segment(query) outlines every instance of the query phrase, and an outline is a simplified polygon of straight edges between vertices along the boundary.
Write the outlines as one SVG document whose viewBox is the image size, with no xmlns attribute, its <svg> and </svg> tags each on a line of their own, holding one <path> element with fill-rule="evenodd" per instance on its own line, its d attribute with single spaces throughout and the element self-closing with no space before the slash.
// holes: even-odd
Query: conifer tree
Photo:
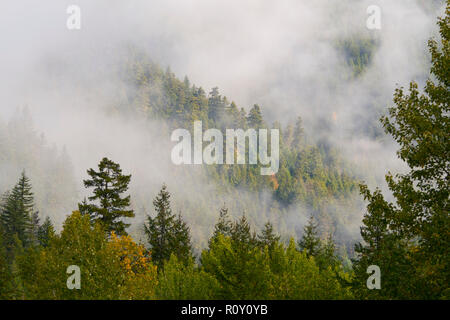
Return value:
<svg viewBox="0 0 450 320">
<path fill-rule="evenodd" d="M 192 248 L 190 230 L 186 223 L 182 218 L 180 213 L 174 221 L 173 230 L 173 236 L 170 244 L 171 250 L 171 254 L 173 254 L 178 258 L 180 262 L 187 264 L 192 258 Z"/>
<path fill-rule="evenodd" d="M 339 262 L 338 257 L 336 253 L 336 245 L 331 234 L 332 233 L 330 233 L 326 240 L 321 244 L 320 250 L 318 255 L 316 258 L 317 263 L 320 269 L 325 269 L 329 268 L 333 269 L 339 265 Z"/>
<path fill-rule="evenodd" d="M 130 196 L 123 197 L 120 195 L 128 190 L 128 186 L 132 175 L 123 175 L 119 164 L 115 163 L 107 158 L 103 158 L 98 166 L 99 171 L 90 168 L 87 172 L 91 179 L 83 180 L 85 188 L 94 188 L 93 195 L 87 199 L 98 202 L 89 204 L 85 201 L 79 204 L 79 211 L 83 214 L 89 214 L 93 222 L 99 220 L 108 233 L 114 232 L 119 235 L 126 234 L 125 229 L 130 225 L 121 220 L 125 218 L 135 217 L 133 210 L 127 210 L 130 204 Z"/>
<path fill-rule="evenodd" d="M 171 254 L 175 254 L 180 261 L 188 261 L 192 254 L 190 235 L 189 229 L 179 214 L 178 218 L 173 214 L 170 205 L 170 194 L 167 190 L 167 186 L 163 185 L 159 193 L 153 202 L 156 211 L 156 215 L 153 219 L 149 214 L 147 217 L 147 223 L 143 226 L 150 246 L 152 259 L 159 269 L 163 269 L 164 263 L 170 259 Z"/>
<path fill-rule="evenodd" d="M 294 147 L 298 149 L 298 150 L 302 150 L 305 144 L 305 134 L 303 126 L 303 121 L 301 117 L 299 116 L 297 119 L 295 126 L 295 128 L 293 134 L 293 143 Z"/>
<path fill-rule="evenodd" d="M 4 300 L 11 299 L 13 296 L 14 289 L 13 288 L 13 278 L 10 266 L 8 262 L 7 254 L 7 250 L 4 237 L 5 235 L 2 227 L 0 224 L 0 300 Z"/>
<path fill-rule="evenodd" d="M 0 219 L 5 235 L 5 241 L 8 247 L 13 248 L 15 241 L 15 237 L 20 241 L 22 245 L 26 247 L 32 244 L 33 235 L 32 232 L 33 229 L 32 220 L 34 201 L 31 184 L 29 179 L 23 170 L 18 183 L 14 187 L 13 189 L 4 196 L 4 201 L 0 213 Z"/>
<path fill-rule="evenodd" d="M 213 120 L 215 121 L 219 121 L 222 117 L 224 113 L 225 109 L 225 105 L 224 101 L 219 93 L 219 91 L 218 87 L 214 87 L 210 93 L 209 96 L 210 94 L 208 101 L 208 117 Z"/>
<path fill-rule="evenodd" d="M 280 236 L 275 233 L 273 229 L 273 225 L 269 222 L 267 222 L 264 227 L 264 228 L 259 236 L 258 234 L 258 239 L 262 247 L 268 246 L 269 250 L 272 250 L 277 242 L 279 242 L 280 238 Z"/>
<path fill-rule="evenodd" d="M 231 238 L 233 245 L 244 250 L 244 251 L 250 248 L 254 248 L 257 244 L 257 239 L 256 234 L 251 232 L 251 228 L 249 223 L 246 217 L 245 212 L 241 218 L 233 223 L 231 230 Z"/>
<path fill-rule="evenodd" d="M 318 236 L 317 225 L 314 221 L 312 214 L 308 220 L 308 224 L 304 228 L 304 233 L 301 240 L 298 243 L 301 252 L 305 251 L 308 257 L 312 256 L 316 256 L 320 251 L 320 240 Z"/>
<path fill-rule="evenodd" d="M 214 228 L 214 232 L 212 237 L 210 241 L 217 238 L 219 234 L 221 234 L 225 236 L 231 236 L 231 232 L 233 224 L 229 216 L 228 210 L 229 209 L 224 206 L 220 209 L 219 215 L 219 219 Z"/>
<path fill-rule="evenodd" d="M 248 115 L 247 120 L 249 127 L 256 128 L 258 128 L 262 126 L 263 122 L 262 114 L 259 105 L 255 104 L 251 110 L 250 110 Z"/>
<path fill-rule="evenodd" d="M 52 237 L 55 235 L 55 231 L 52 223 L 49 217 L 47 216 L 43 224 L 39 226 L 37 236 L 39 242 L 41 246 L 45 247 L 47 246 L 50 239 Z"/>
</svg>

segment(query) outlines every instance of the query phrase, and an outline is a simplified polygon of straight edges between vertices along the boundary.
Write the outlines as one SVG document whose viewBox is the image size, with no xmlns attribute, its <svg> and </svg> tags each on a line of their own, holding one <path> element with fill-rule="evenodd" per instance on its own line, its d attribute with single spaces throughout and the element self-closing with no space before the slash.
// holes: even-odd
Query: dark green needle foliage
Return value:
<svg viewBox="0 0 450 320">
<path fill-rule="evenodd" d="M 92 222 L 99 220 L 108 233 L 114 232 L 119 235 L 126 234 L 125 229 L 130 225 L 123 221 L 123 218 L 129 218 L 134 217 L 134 211 L 127 208 L 130 206 L 130 195 L 124 197 L 122 194 L 126 192 L 132 175 L 123 175 L 120 165 L 112 161 L 107 158 L 103 158 L 98 166 L 98 172 L 91 168 L 87 172 L 91 179 L 84 180 L 84 186 L 87 188 L 94 188 L 93 195 L 87 199 L 93 203 L 84 202 L 79 204 L 79 211 L 83 214 L 90 214 Z"/>
</svg>

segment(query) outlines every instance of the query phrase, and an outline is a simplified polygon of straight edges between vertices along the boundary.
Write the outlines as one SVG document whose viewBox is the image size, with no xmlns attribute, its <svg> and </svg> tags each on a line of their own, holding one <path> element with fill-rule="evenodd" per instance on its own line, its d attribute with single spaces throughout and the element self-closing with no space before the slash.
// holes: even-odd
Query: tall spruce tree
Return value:
<svg viewBox="0 0 450 320">
<path fill-rule="evenodd" d="M 53 225 L 49 217 L 47 216 L 43 224 L 39 226 L 37 234 L 37 238 L 41 246 L 45 247 L 48 245 L 49 241 L 55 234 L 55 230 Z"/>
<path fill-rule="evenodd" d="M 91 168 L 87 172 L 91 179 L 83 180 L 85 188 L 94 188 L 93 195 L 88 198 L 89 201 L 95 201 L 98 203 L 87 203 L 87 200 L 79 204 L 79 211 L 83 214 L 90 214 L 92 222 L 99 220 L 108 233 L 114 232 L 120 235 L 126 234 L 125 230 L 129 225 L 121 219 L 126 218 L 134 217 L 134 210 L 126 210 L 130 205 L 130 195 L 122 198 L 122 194 L 128 190 L 128 186 L 132 175 L 123 175 L 119 164 L 115 163 L 107 158 L 103 158 L 98 166 L 98 172 Z"/>
<path fill-rule="evenodd" d="M 33 241 L 33 225 L 32 221 L 34 204 L 34 200 L 31 183 L 24 170 L 18 182 L 11 191 L 5 194 L 3 204 L 0 210 L 0 221 L 5 234 L 5 244 L 11 251 L 18 239 L 23 246 L 27 247 L 31 245 Z"/>
<path fill-rule="evenodd" d="M 276 244 L 277 243 L 279 242 L 280 238 L 280 236 L 275 233 L 273 229 L 273 225 L 269 222 L 267 222 L 264 227 L 264 228 L 259 236 L 258 234 L 258 239 L 262 247 L 268 246 L 269 250 L 272 250 Z"/>
<path fill-rule="evenodd" d="M 256 128 L 257 128 L 261 127 L 263 123 L 263 119 L 260 106 L 256 104 L 255 104 L 251 110 L 250 110 L 248 115 L 247 120 L 249 127 Z"/>
<path fill-rule="evenodd" d="M 173 235 L 171 243 L 171 252 L 177 257 L 179 261 L 185 264 L 188 264 L 192 257 L 192 245 L 191 240 L 190 229 L 186 223 L 182 218 L 181 214 L 178 214 L 177 218 L 174 221 L 173 231 Z"/>
<path fill-rule="evenodd" d="M 308 257 L 312 256 L 316 256 L 319 254 L 321 245 L 317 230 L 318 226 L 315 222 L 313 216 L 311 215 L 306 226 L 304 228 L 304 233 L 301 240 L 298 243 L 300 250 L 306 252 Z"/>
<path fill-rule="evenodd" d="M 224 205 L 220 210 L 219 214 L 219 218 L 214 228 L 214 232 L 212 237 L 211 237 L 210 241 L 216 239 L 220 233 L 224 236 L 231 236 L 231 232 L 233 224 L 229 216 L 228 209 Z"/>
<path fill-rule="evenodd" d="M 209 94 L 208 105 L 208 117 L 214 121 L 219 121 L 223 117 L 225 110 L 225 102 L 224 100 L 219 93 L 219 91 L 218 87 L 214 87 Z"/>
<path fill-rule="evenodd" d="M 256 247 L 258 243 L 256 233 L 251 231 L 251 228 L 245 213 L 244 213 L 241 218 L 234 222 L 230 232 L 233 245 L 238 249 L 244 251 Z"/>
<path fill-rule="evenodd" d="M 169 260 L 172 254 L 176 255 L 179 260 L 186 262 L 192 257 L 192 249 L 189 229 L 181 217 L 181 215 L 175 216 L 172 212 L 170 204 L 170 194 L 167 190 L 167 186 L 163 184 L 162 188 L 153 202 L 156 211 L 156 215 L 153 219 L 149 214 L 147 217 L 147 224 L 144 225 L 144 230 L 150 246 L 152 259 L 159 269 L 163 269 L 164 263 Z"/>
<path fill-rule="evenodd" d="M 405 94 L 403 88 L 396 89 L 394 96 L 394 106 L 389 109 L 389 116 L 383 117 L 382 122 L 386 132 L 391 135 L 400 147 L 397 155 L 407 163 L 410 169 L 408 173 L 393 175 L 389 173 L 386 177 L 389 188 L 395 198 L 395 203 L 387 202 L 378 188 L 372 194 L 365 185 L 361 185 L 361 192 L 369 203 L 361 232 L 364 242 L 357 245 L 355 251 L 359 254 L 355 264 L 355 285 L 359 288 L 363 296 L 374 296 L 391 299 L 448 299 L 450 295 L 449 285 L 450 281 L 448 250 L 450 246 L 450 208 L 449 203 L 450 183 L 450 131 L 449 126 L 450 94 L 450 2 L 448 0 L 445 17 L 439 20 L 441 43 L 433 39 L 428 42 L 431 58 L 431 77 L 426 83 L 423 94 L 419 92 L 417 83 L 411 82 L 409 89 L 409 94 Z M 381 271 L 382 286 L 381 290 L 365 290 L 366 266 L 371 264 L 378 265 Z"/>
</svg>

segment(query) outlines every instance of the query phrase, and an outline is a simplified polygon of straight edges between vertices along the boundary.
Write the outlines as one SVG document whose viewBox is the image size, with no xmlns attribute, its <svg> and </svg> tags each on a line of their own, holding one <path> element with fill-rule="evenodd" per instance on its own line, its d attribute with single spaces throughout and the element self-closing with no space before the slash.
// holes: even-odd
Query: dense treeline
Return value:
<svg viewBox="0 0 450 320">
<path fill-rule="evenodd" d="M 193 255 L 189 228 L 180 216 L 171 213 L 170 194 L 164 185 L 154 202 L 156 216 L 149 216 L 145 226 L 148 243 L 147 247 L 135 243 L 121 227 L 108 218 L 108 209 L 101 214 L 75 211 L 72 215 L 68 216 L 60 234 L 55 233 L 51 223 L 47 220 L 42 224 L 33 220 L 33 198 L 28 178 L 24 174 L 2 208 L 2 251 L 0 257 L 0 290 L 2 299 L 262 299 L 340 299 L 353 297 L 349 289 L 341 284 L 350 275 L 344 271 L 336 255 L 333 244 L 320 241 L 312 220 L 304 240 L 297 245 L 292 238 L 288 245 L 281 242 L 270 224 L 259 234 L 253 233 L 244 214 L 238 221 L 232 221 L 226 208 L 222 208 L 214 232 L 209 241 L 209 246 L 203 250 L 197 262 Z M 77 265 L 81 271 L 82 290 L 68 290 L 66 286 L 67 277 L 66 268 L 71 265 Z M 111 173 L 102 177 L 103 185 L 113 177 L 120 181 L 125 175 Z M 111 198 L 119 199 L 126 188 L 110 193 Z M 103 201 L 98 208 L 105 209 L 110 205 Z M 113 162 L 104 158 L 100 165 Z M 118 216 L 124 217 L 130 211 L 123 211 Z M 91 174 L 99 177 L 92 169 Z"/>
<path fill-rule="evenodd" d="M 357 212 L 357 204 L 353 195 L 357 193 L 358 179 L 352 171 L 350 164 L 346 162 L 332 146 L 326 142 L 316 143 L 309 139 L 304 130 L 301 117 L 283 127 L 278 121 L 270 125 L 264 120 L 262 107 L 255 105 L 248 111 L 221 95 L 218 88 L 214 88 L 207 94 L 203 88 L 192 85 L 186 77 L 182 82 L 169 69 L 165 71 L 153 63 L 143 54 L 133 51 L 127 65 L 123 68 L 121 77 L 126 78 L 132 90 L 127 95 L 127 102 L 118 106 L 117 110 L 128 116 L 136 113 L 146 118 L 163 120 L 168 123 L 170 129 L 181 128 L 193 130 L 193 121 L 202 120 L 202 129 L 216 128 L 221 130 L 226 141 L 226 129 L 275 128 L 280 130 L 280 168 L 274 176 L 261 176 L 260 165 L 208 165 L 203 167 L 206 174 L 215 181 L 218 189 L 225 193 L 233 194 L 237 189 L 243 189 L 258 193 L 267 192 L 278 205 L 269 209 L 281 216 L 284 209 L 294 204 L 303 206 L 318 219 L 322 227 L 323 236 L 346 224 L 342 219 L 344 209 L 348 212 Z M 282 230 L 290 233 L 293 230 Z M 249 201 L 245 201 L 244 205 L 248 205 Z M 340 242 L 346 237 L 342 235 Z M 251 219 L 258 220 L 256 216 Z"/>
<path fill-rule="evenodd" d="M 368 203 L 361 230 L 362 242 L 356 245 L 352 264 L 342 255 L 338 255 L 332 232 L 322 233 L 325 217 L 313 213 L 298 240 L 281 241 L 283 235 L 275 232 L 269 220 L 262 230 L 253 230 L 244 212 L 238 219 L 232 219 L 226 206 L 217 211 L 217 221 L 205 247 L 197 255 L 193 249 L 190 226 L 184 221 L 183 213 L 173 214 L 169 189 L 164 184 L 153 202 L 154 209 L 141 227 L 146 237 L 145 243 L 138 244 L 126 233 L 134 214 L 127 191 L 132 177 L 122 172 L 120 165 L 107 158 L 102 159 L 97 170 L 89 169 L 85 187 L 92 188 L 92 196 L 79 203 L 78 209 L 66 218 L 61 232 L 56 232 L 50 219 L 40 221 L 43 215 L 38 213 L 30 180 L 24 170 L 13 188 L 4 194 L 0 207 L 0 299 L 361 299 L 448 299 L 450 274 L 448 249 L 450 245 L 449 189 L 450 155 L 449 135 L 450 75 L 450 5 L 448 3 L 445 17 L 439 20 L 441 43 L 430 39 L 431 76 L 421 94 L 415 82 L 410 83 L 409 94 L 399 87 L 394 94 L 394 106 L 389 109 L 389 115 L 382 118 L 384 129 L 399 144 L 398 156 L 410 166 L 407 173 L 385 176 L 395 202 L 389 203 L 378 188 L 372 193 L 365 184 L 360 186 L 360 192 Z M 283 130 L 282 158 L 285 163 L 278 174 L 263 182 L 251 168 L 234 180 L 225 174 L 222 167 L 212 167 L 210 174 L 232 186 L 234 181 L 258 189 L 269 187 L 281 204 L 300 199 L 315 207 L 314 200 L 343 197 L 356 184 L 339 171 L 328 150 L 305 142 L 300 121 L 290 129 Z M 254 106 L 248 115 L 242 112 L 234 118 L 230 110 L 237 110 L 214 90 L 207 98 L 200 89 L 175 79 L 170 72 L 148 72 L 139 64 L 138 73 L 143 84 L 138 92 L 148 107 L 139 109 L 148 116 L 165 118 L 177 126 L 200 118 L 209 125 L 223 128 L 239 118 L 244 128 L 265 126 L 259 106 Z M 69 290 L 67 268 L 74 265 L 81 269 L 81 289 Z M 381 269 L 380 289 L 368 289 L 368 269 L 371 265 Z M 172 96 L 151 91 L 153 80 L 176 91 Z M 200 100 L 194 103 L 188 102 L 196 93 Z M 183 101 L 179 89 L 185 92 Z"/>
</svg>

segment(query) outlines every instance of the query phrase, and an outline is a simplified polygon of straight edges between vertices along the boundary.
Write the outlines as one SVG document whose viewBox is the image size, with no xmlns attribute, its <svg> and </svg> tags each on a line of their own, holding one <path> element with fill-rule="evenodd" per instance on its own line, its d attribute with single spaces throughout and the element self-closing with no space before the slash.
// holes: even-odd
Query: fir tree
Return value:
<svg viewBox="0 0 450 320">
<path fill-rule="evenodd" d="M 32 244 L 33 236 L 33 227 L 32 220 L 34 201 L 31 184 L 29 179 L 23 171 L 18 182 L 11 191 L 4 196 L 4 201 L 1 210 L 0 218 L 3 229 L 5 233 L 5 240 L 8 247 L 13 247 L 15 242 L 18 242 L 14 240 L 16 236 L 23 246 L 27 247 Z"/>
<path fill-rule="evenodd" d="M 261 235 L 258 235 L 258 239 L 261 246 L 263 247 L 267 246 L 271 251 L 277 243 L 279 242 L 280 238 L 280 236 L 276 235 L 276 234 L 273 229 L 273 225 L 269 222 L 267 222 L 264 227 L 264 228 L 261 233 Z"/>
<path fill-rule="evenodd" d="M 304 147 L 305 143 L 305 135 L 303 126 L 303 122 L 301 117 L 298 117 L 296 122 L 295 127 L 293 134 L 293 144 L 296 149 L 300 150 Z"/>
<path fill-rule="evenodd" d="M 156 211 L 156 215 L 153 219 L 149 214 L 147 217 L 147 224 L 143 225 L 150 246 L 152 258 L 159 269 L 163 269 L 163 265 L 170 258 L 171 254 L 175 254 L 180 261 L 188 261 L 191 256 L 191 245 L 189 229 L 180 216 L 176 217 L 172 213 L 170 205 L 170 194 L 167 190 L 167 186 L 163 185 L 159 193 L 153 202 Z"/>
<path fill-rule="evenodd" d="M 262 114 L 259 105 L 255 104 L 251 110 L 250 110 L 248 115 L 247 120 L 249 127 L 256 128 L 258 128 L 262 126 L 263 122 Z"/>
<path fill-rule="evenodd" d="M 128 186 L 132 175 L 123 175 L 120 165 L 104 157 L 98 166 L 99 172 L 89 168 L 87 172 L 92 179 L 84 180 L 84 186 L 87 188 L 94 188 L 93 195 L 88 198 L 91 201 L 97 201 L 99 204 L 89 204 L 85 201 L 79 204 L 79 211 L 83 214 L 89 214 L 92 221 L 100 220 L 108 234 L 113 231 L 118 235 L 126 234 L 125 230 L 129 225 L 120 219 L 134 217 L 134 210 L 127 210 L 130 204 L 130 196 L 122 197 L 120 195 L 128 190 Z"/>
<path fill-rule="evenodd" d="M 228 210 L 229 209 L 224 206 L 220 209 L 219 215 L 219 219 L 214 228 L 214 232 L 212 237 L 210 241 L 217 238 L 219 234 L 221 234 L 225 236 L 231 236 L 231 232 L 233 224 L 229 216 Z"/>
<path fill-rule="evenodd" d="M 192 246 L 191 242 L 190 229 L 182 218 L 180 213 L 174 221 L 173 230 L 173 234 L 172 238 L 170 242 L 171 254 L 173 254 L 177 257 L 180 262 L 187 264 L 192 258 Z"/>
<path fill-rule="evenodd" d="M 244 213 L 239 220 L 235 221 L 231 229 L 231 238 L 233 245 L 244 250 L 255 247 L 257 244 L 257 239 L 256 234 L 251 232 L 251 227 Z"/>
<path fill-rule="evenodd" d="M 301 240 L 298 243 L 300 250 L 306 252 L 308 257 L 313 256 L 317 256 L 320 251 L 320 240 L 318 236 L 317 225 L 314 221 L 313 215 L 309 217 L 308 224 L 304 228 L 304 233 Z"/>
<path fill-rule="evenodd" d="M 225 105 L 224 101 L 219 93 L 219 89 L 215 86 L 210 93 L 209 96 L 210 94 L 208 101 L 208 117 L 214 121 L 218 121 L 222 118 L 225 111 Z"/>
<path fill-rule="evenodd" d="M 336 253 L 336 245 L 331 234 L 332 233 L 330 233 L 326 240 L 321 244 L 320 250 L 318 255 L 316 258 L 317 263 L 320 269 L 325 269 L 329 268 L 334 269 L 339 265 L 339 261 L 338 257 Z"/>
<path fill-rule="evenodd" d="M 37 236 L 39 242 L 41 246 L 46 247 L 48 244 L 50 239 L 55 235 L 55 231 L 52 223 L 49 217 L 46 217 L 43 224 L 39 226 Z"/>
</svg>

